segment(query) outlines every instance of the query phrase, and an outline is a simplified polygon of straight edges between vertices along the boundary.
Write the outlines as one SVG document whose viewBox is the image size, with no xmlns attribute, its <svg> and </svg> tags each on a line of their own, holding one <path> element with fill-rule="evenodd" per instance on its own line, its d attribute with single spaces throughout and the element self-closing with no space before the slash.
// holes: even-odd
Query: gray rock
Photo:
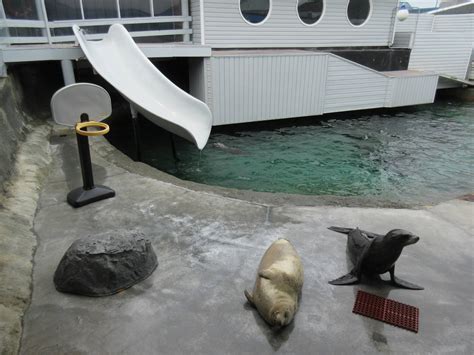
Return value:
<svg viewBox="0 0 474 355">
<path fill-rule="evenodd" d="M 58 266 L 54 276 L 54 283 L 57 291 L 89 296 L 104 296 L 111 295 L 130 287 L 148 277 L 154 271 L 158 264 L 157 258 L 150 242 L 140 234 L 122 235 L 108 233 L 76 240 L 65 253 Z"/>
</svg>

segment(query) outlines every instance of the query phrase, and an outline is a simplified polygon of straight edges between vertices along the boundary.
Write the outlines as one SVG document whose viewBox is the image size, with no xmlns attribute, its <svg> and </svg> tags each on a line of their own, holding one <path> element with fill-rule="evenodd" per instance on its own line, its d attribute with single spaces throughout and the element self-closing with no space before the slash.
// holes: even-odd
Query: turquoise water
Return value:
<svg viewBox="0 0 474 355">
<path fill-rule="evenodd" d="M 474 191 L 473 177 L 474 149 L 474 103 L 441 102 L 436 104 L 394 111 L 376 111 L 361 114 L 355 113 L 326 117 L 291 121 L 289 125 L 278 123 L 259 124 L 258 129 L 250 125 L 225 133 L 213 133 L 206 148 L 201 153 L 191 145 L 180 141 L 177 146 L 179 162 L 175 163 L 170 158 L 169 149 L 157 149 L 150 141 L 145 146 L 145 161 L 182 179 L 213 185 L 258 191 L 319 195 L 357 196 L 364 197 L 375 196 L 386 200 L 416 203 L 447 199 Z M 163 150 L 167 150 L 167 158 L 163 157 Z"/>
</svg>

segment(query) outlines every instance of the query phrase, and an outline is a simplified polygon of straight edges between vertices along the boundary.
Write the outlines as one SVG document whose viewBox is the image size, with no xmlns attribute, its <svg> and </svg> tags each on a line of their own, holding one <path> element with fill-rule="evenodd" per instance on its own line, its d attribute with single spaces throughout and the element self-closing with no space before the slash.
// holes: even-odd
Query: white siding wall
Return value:
<svg viewBox="0 0 474 355">
<path fill-rule="evenodd" d="M 439 15 L 434 17 L 433 27 L 433 31 L 442 32 L 461 32 L 465 31 L 474 32 L 474 14 L 462 14 L 458 15 Z"/>
<path fill-rule="evenodd" d="M 434 102 L 438 80 L 438 75 L 434 74 L 430 75 L 409 77 L 395 77 L 389 79 L 387 90 L 387 98 L 386 107 L 395 107 L 420 104 L 430 103 Z"/>
<path fill-rule="evenodd" d="M 433 73 L 422 74 L 406 72 L 400 77 L 398 71 L 394 77 L 373 70 L 329 53 L 315 53 L 299 51 L 285 51 L 281 53 L 260 51 L 249 52 L 221 52 L 212 57 L 199 61 L 191 71 L 192 79 L 201 83 L 191 85 L 191 93 L 208 104 L 213 114 L 214 125 L 232 124 L 295 117 L 319 115 L 324 113 L 383 107 L 392 107 L 433 102 L 438 76 Z"/>
<path fill-rule="evenodd" d="M 201 44 L 201 38 L 202 40 L 201 33 L 201 20 L 200 5 L 200 1 L 198 0 L 194 0 L 190 2 L 190 13 L 192 17 L 192 28 L 193 32 L 192 36 L 192 40 L 194 44 Z"/>
<path fill-rule="evenodd" d="M 424 14 L 410 13 L 408 18 L 403 21 L 396 21 L 396 32 L 414 32 L 416 27 L 420 31 L 431 31 L 434 16 L 430 14 Z"/>
<path fill-rule="evenodd" d="M 412 32 L 396 32 L 394 39 L 393 45 L 392 46 L 396 48 L 410 48 L 411 46 L 411 42 L 413 34 Z"/>
<path fill-rule="evenodd" d="M 325 13 L 319 23 L 314 26 L 306 26 L 299 20 L 296 9 L 296 0 L 272 0 L 272 8 L 270 16 L 262 25 L 254 26 L 245 22 L 240 14 L 239 5 L 239 0 L 204 0 L 205 36 L 206 44 L 216 48 L 277 47 L 326 47 L 349 46 L 387 46 L 391 39 L 391 26 L 393 13 L 394 15 L 398 0 L 372 0 L 372 16 L 365 25 L 358 27 L 352 26 L 347 19 L 346 11 L 348 0 L 325 0 Z"/>
<path fill-rule="evenodd" d="M 410 56 L 409 69 L 434 71 L 441 74 L 456 77 L 462 79 L 466 78 L 472 50 L 472 39 L 473 33 L 468 31 L 461 32 L 417 32 L 415 39 L 415 43 Z"/>
<path fill-rule="evenodd" d="M 360 109 L 382 107 L 384 106 L 386 94 L 387 77 L 377 72 L 336 56 L 330 56 L 328 64 L 325 98 L 324 109 L 324 113 L 354 110 Z"/>
<path fill-rule="evenodd" d="M 224 56 L 211 58 L 212 89 L 214 100 L 209 102 L 214 119 L 214 125 L 230 124 L 293 117 L 317 115 L 322 113 L 327 61 L 327 54 L 299 55 L 284 54 L 286 55 Z"/>
</svg>

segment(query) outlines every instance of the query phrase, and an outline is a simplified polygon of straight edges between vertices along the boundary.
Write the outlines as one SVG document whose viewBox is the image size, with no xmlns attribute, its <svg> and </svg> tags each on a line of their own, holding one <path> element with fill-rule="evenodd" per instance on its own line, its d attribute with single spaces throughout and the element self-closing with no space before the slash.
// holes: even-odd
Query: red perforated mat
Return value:
<svg viewBox="0 0 474 355">
<path fill-rule="evenodd" d="M 353 310 L 353 313 L 359 314 L 368 317 L 399 327 L 418 333 L 419 323 L 419 309 L 415 307 L 401 303 L 395 301 L 371 294 L 359 290 L 356 299 Z"/>
</svg>

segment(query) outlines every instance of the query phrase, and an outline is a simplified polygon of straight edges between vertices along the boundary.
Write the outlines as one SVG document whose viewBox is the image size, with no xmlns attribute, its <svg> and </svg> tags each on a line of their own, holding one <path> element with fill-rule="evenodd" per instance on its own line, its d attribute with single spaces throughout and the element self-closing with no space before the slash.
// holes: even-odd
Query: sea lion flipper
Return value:
<svg viewBox="0 0 474 355">
<path fill-rule="evenodd" d="M 272 281 L 279 280 L 277 281 L 291 286 L 294 289 L 301 289 L 303 281 L 301 277 L 297 277 L 296 275 L 292 275 L 282 271 L 283 270 L 276 270 L 269 268 L 271 269 L 266 269 L 259 272 L 258 276 L 268 280 L 274 280 Z"/>
<path fill-rule="evenodd" d="M 333 231 L 344 234 L 348 234 L 354 229 L 352 228 L 348 228 L 333 226 L 328 227 L 328 229 Z"/>
<path fill-rule="evenodd" d="M 351 230 L 348 239 L 348 243 L 352 243 L 352 245 L 355 245 L 355 240 L 357 243 L 357 239 L 363 238 L 362 246 L 357 248 L 351 257 L 351 258 L 355 263 L 355 267 L 351 271 L 351 272 L 343 276 L 329 282 L 329 284 L 336 285 L 347 285 L 354 284 L 360 282 L 362 274 L 362 265 L 365 258 L 370 249 L 370 247 L 374 239 L 367 238 L 358 228 Z"/>
<path fill-rule="evenodd" d="M 246 290 L 244 290 L 244 293 L 249 303 L 253 306 L 254 306 L 253 296 Z"/>
<path fill-rule="evenodd" d="M 350 273 L 345 275 L 329 282 L 329 284 L 336 285 L 349 285 L 357 283 L 360 281 L 358 277 L 354 274 L 352 272 Z"/>
<path fill-rule="evenodd" d="M 413 290 L 424 290 L 424 287 L 405 281 L 396 277 L 394 277 L 394 278 L 392 281 L 393 284 L 400 287 Z"/>
<path fill-rule="evenodd" d="M 395 285 L 403 288 L 415 290 L 424 290 L 424 287 L 419 286 L 415 284 L 405 281 L 396 277 L 394 273 L 395 271 L 395 267 L 392 267 L 392 269 L 390 269 L 391 282 Z"/>
</svg>

